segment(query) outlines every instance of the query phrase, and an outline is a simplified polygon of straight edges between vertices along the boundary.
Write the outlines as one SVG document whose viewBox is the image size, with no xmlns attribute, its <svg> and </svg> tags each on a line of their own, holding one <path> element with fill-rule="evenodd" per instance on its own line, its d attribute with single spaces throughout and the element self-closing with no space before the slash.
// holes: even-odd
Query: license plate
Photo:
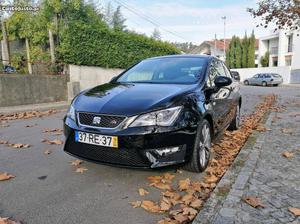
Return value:
<svg viewBox="0 0 300 224">
<path fill-rule="evenodd" d="M 118 137 L 116 136 L 109 136 L 83 132 L 76 131 L 75 134 L 75 141 L 77 142 L 95 145 L 108 147 L 117 148 L 118 148 Z"/>
</svg>

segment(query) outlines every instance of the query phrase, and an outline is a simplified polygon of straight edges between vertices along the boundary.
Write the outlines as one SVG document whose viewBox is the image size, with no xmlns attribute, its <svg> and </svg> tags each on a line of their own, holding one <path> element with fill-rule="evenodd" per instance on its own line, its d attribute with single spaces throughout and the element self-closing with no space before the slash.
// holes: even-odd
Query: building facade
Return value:
<svg viewBox="0 0 300 224">
<path fill-rule="evenodd" d="M 263 57 L 267 53 L 269 53 L 269 67 L 291 66 L 291 70 L 300 69 L 300 33 L 295 31 L 280 31 L 275 34 L 260 38 L 259 41 L 259 58 Z M 259 66 L 261 67 L 260 59 L 259 61 Z"/>
</svg>

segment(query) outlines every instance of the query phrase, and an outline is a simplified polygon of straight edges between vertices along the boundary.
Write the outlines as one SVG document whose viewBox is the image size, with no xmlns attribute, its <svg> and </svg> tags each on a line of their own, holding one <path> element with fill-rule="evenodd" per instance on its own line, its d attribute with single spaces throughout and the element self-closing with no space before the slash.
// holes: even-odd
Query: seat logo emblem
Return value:
<svg viewBox="0 0 300 224">
<path fill-rule="evenodd" d="M 101 117 L 94 117 L 93 120 L 93 124 L 95 125 L 99 125 L 101 121 Z"/>
</svg>

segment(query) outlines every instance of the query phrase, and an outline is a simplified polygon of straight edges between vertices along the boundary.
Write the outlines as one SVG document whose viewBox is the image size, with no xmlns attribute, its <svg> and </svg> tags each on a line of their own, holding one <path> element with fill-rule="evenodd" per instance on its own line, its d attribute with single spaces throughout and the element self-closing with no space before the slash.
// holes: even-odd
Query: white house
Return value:
<svg viewBox="0 0 300 224">
<path fill-rule="evenodd" d="M 220 58 L 221 60 L 225 60 L 224 51 L 224 39 L 219 39 L 221 40 L 215 40 L 205 41 L 195 48 L 189 53 L 194 54 L 202 54 L 211 55 Z M 258 66 L 259 58 L 258 44 L 259 42 L 260 41 L 256 40 L 255 53 L 255 65 Z M 225 50 L 227 50 L 231 41 L 231 39 L 226 39 L 225 42 Z"/>
<path fill-rule="evenodd" d="M 269 67 L 291 66 L 291 69 L 294 70 L 300 69 L 300 32 L 292 31 L 280 31 L 275 34 L 260 38 L 259 41 L 259 59 L 267 53 L 265 52 L 269 52 L 270 56 L 269 63 Z M 259 66 L 261 67 L 260 61 Z"/>
</svg>

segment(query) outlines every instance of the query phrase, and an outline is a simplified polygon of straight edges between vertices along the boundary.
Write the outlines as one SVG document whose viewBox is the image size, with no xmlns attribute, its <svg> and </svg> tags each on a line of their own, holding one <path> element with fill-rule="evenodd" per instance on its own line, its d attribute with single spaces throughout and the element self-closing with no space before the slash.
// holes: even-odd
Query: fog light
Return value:
<svg viewBox="0 0 300 224">
<path fill-rule="evenodd" d="M 159 149 L 156 149 L 155 151 L 158 155 L 162 156 L 166 156 L 171 154 L 174 153 L 178 152 L 180 149 L 180 147 L 176 146 L 178 147 L 171 147 Z"/>
</svg>

